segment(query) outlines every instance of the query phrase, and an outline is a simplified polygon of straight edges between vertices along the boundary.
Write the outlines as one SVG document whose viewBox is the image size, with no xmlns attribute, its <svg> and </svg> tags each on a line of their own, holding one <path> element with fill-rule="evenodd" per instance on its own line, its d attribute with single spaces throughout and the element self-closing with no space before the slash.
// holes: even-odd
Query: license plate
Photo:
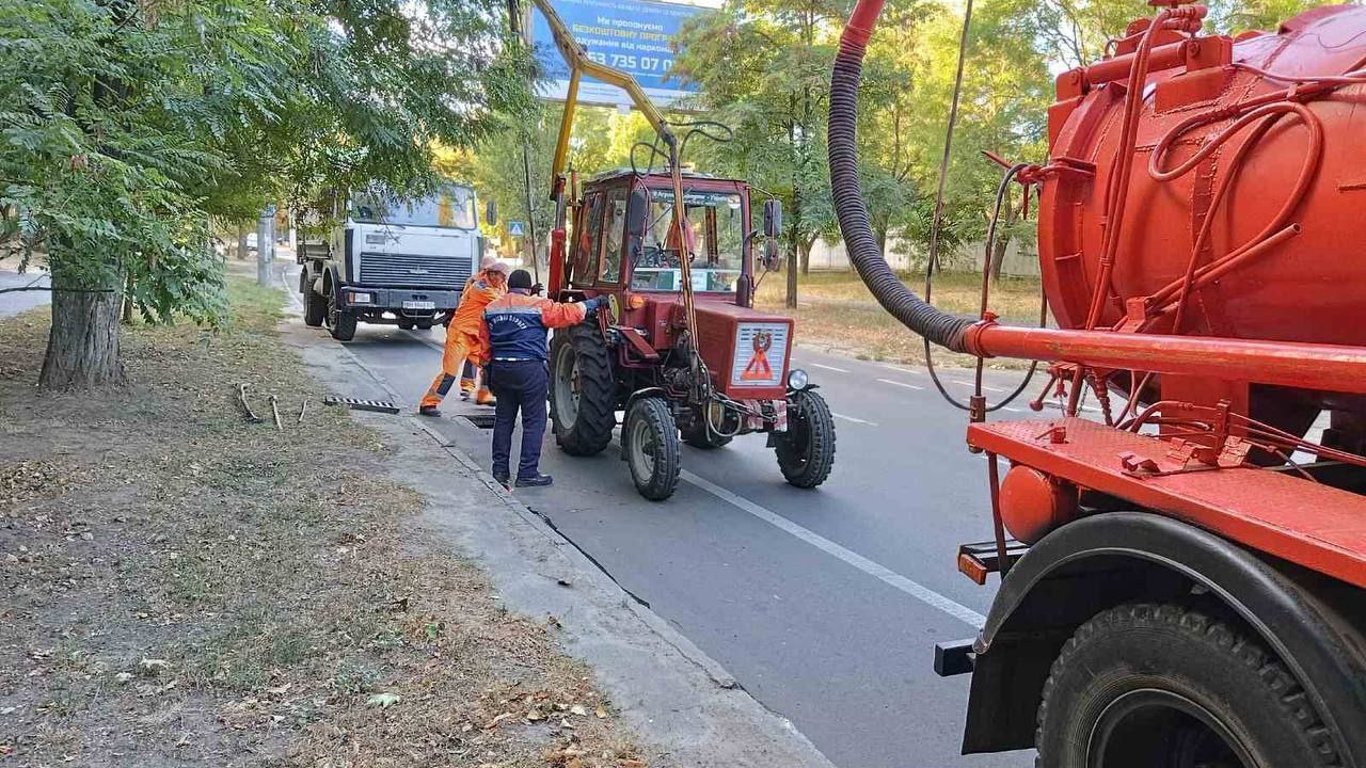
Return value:
<svg viewBox="0 0 1366 768">
<path fill-rule="evenodd" d="M 403 301 L 402 306 L 404 310 L 425 310 L 430 311 L 435 310 L 435 302 L 431 301 Z"/>
</svg>

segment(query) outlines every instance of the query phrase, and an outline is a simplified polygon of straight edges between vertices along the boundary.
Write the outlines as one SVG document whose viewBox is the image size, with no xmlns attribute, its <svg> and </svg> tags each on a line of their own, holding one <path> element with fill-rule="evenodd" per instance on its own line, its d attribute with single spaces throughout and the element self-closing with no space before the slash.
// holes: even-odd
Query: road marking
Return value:
<svg viewBox="0 0 1366 768">
<path fill-rule="evenodd" d="M 761 506 L 705 479 L 685 469 L 680 472 L 683 479 L 712 495 L 797 538 L 825 552 L 894 588 L 977 629 L 985 625 L 985 616 L 929 588 L 899 574 Z"/>
<path fill-rule="evenodd" d="M 924 373 L 923 371 L 903 367 L 890 364 L 880 364 L 880 367 L 889 370 L 916 375 L 920 375 Z"/>
<path fill-rule="evenodd" d="M 923 390 L 923 387 L 892 380 L 879 378 L 877 381 L 882 383 L 914 390 Z"/>
<path fill-rule="evenodd" d="M 835 418 L 844 420 L 856 423 L 875 427 L 879 425 L 875 422 L 869 421 L 850 416 L 832 412 L 831 415 Z"/>
<path fill-rule="evenodd" d="M 953 379 L 955 380 L 947 380 L 953 384 L 970 388 L 975 388 L 975 384 L 969 381 Z M 1005 393 L 1004 389 L 983 384 L 981 389 L 988 392 L 1001 393 Z"/>
<path fill-rule="evenodd" d="M 828 365 L 813 362 L 809 364 L 813 367 L 836 372 L 841 373 L 850 373 L 849 370 Z"/>
</svg>

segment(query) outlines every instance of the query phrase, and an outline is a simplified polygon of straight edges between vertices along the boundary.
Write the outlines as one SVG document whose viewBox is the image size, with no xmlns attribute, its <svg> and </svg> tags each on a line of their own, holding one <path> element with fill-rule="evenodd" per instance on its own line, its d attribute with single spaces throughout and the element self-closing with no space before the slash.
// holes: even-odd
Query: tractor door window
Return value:
<svg viewBox="0 0 1366 768">
<path fill-rule="evenodd" d="M 575 222 L 579 230 L 571 279 L 571 283 L 578 285 L 587 285 L 592 283 L 598 267 L 598 249 L 601 226 L 601 212 L 603 196 L 601 192 L 589 193 L 581 210 L 582 220 Z"/>
<path fill-rule="evenodd" d="M 601 283 L 617 283 L 621 276 L 621 262 L 627 215 L 627 203 L 626 192 L 623 188 L 610 191 L 606 200 L 603 261 Z"/>
</svg>

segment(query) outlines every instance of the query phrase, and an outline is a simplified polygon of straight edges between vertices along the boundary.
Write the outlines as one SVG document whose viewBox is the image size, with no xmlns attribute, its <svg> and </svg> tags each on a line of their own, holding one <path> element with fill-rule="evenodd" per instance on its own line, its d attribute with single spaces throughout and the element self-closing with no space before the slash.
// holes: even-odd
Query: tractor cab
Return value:
<svg viewBox="0 0 1366 768">
<path fill-rule="evenodd" d="M 572 240 L 569 244 L 564 284 L 569 288 L 600 293 L 665 298 L 661 295 L 682 292 L 683 260 L 688 259 L 692 291 L 701 300 L 727 301 L 741 307 L 752 306 L 754 279 L 752 249 L 756 233 L 752 228 L 748 187 L 744 182 L 694 174 L 683 174 L 684 226 L 680 234 L 672 225 L 673 190 L 671 177 L 663 173 L 642 174 L 622 170 L 588 180 L 575 210 Z"/>
</svg>

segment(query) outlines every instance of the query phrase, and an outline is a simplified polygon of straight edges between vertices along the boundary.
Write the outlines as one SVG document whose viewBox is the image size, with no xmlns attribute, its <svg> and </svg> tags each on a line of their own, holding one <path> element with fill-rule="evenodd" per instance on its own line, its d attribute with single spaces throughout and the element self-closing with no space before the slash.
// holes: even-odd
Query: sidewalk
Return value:
<svg viewBox="0 0 1366 768">
<path fill-rule="evenodd" d="M 8 351 L 0 374 L 0 763 L 33 765 L 595 766 L 827 766 L 807 741 L 742 691 L 709 659 L 624 592 L 455 450 L 432 437 L 414 417 L 349 413 L 320 404 L 326 394 L 391 399 L 341 346 L 290 316 L 276 332 L 278 294 L 239 283 L 233 289 L 237 319 L 219 334 L 188 326 L 130 329 L 123 342 L 131 386 L 117 393 L 51 396 L 34 391 L 47 321 L 40 313 L 0 320 L 0 347 Z M 238 382 L 249 384 L 248 401 L 263 423 L 246 423 L 236 399 Z M 276 428 L 267 395 L 276 394 L 282 429 Z"/>
</svg>

